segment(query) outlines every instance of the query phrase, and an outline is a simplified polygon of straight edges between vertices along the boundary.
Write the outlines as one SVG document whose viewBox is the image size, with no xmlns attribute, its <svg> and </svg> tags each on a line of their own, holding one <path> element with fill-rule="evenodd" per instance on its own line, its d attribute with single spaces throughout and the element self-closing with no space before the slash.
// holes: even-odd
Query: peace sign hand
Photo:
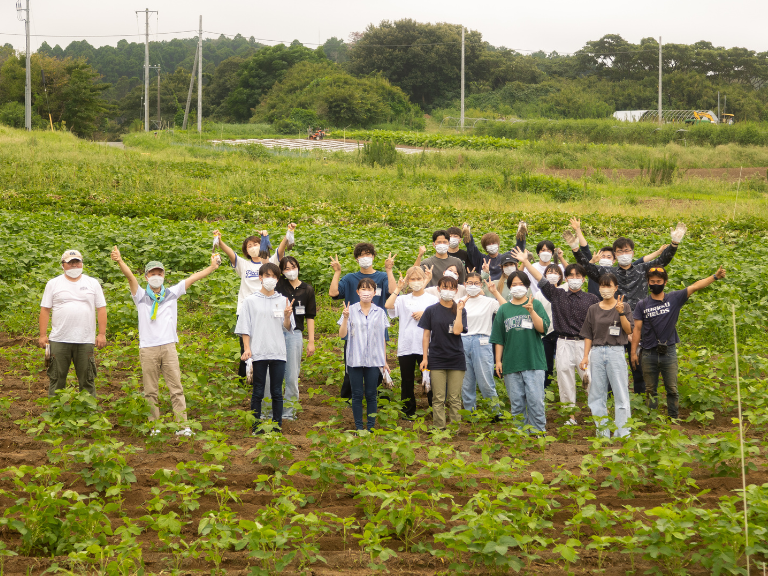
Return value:
<svg viewBox="0 0 768 576">
<path fill-rule="evenodd" d="M 285 318 L 289 318 L 293 311 L 293 304 L 295 300 L 296 299 L 292 299 L 286 306 L 284 313 Z"/>
<path fill-rule="evenodd" d="M 402 273 L 399 273 L 399 278 L 397 284 L 397 288 L 400 293 L 405 288 L 406 280 L 402 275 Z"/>
<path fill-rule="evenodd" d="M 346 318 L 344 319 L 349 318 L 350 312 L 350 304 L 345 302 L 343 312 L 343 317 Z"/>
<path fill-rule="evenodd" d="M 461 312 L 464 308 L 467 301 L 469 297 L 468 296 L 463 299 L 460 299 L 457 303 L 457 312 L 458 312 L 457 316 L 461 314 Z"/>
<path fill-rule="evenodd" d="M 532 317 L 534 311 L 533 302 L 533 297 L 529 296 L 527 301 L 523 306 L 528 312 Z"/>
<path fill-rule="evenodd" d="M 385 262 L 385 269 L 388 271 L 392 270 L 394 266 L 395 259 L 397 255 L 396 253 L 393 257 L 392 252 L 390 252 L 388 257 Z"/>
<path fill-rule="evenodd" d="M 482 267 L 482 271 L 489 274 L 490 276 L 490 261 L 488 260 L 484 260 Z"/>
<path fill-rule="evenodd" d="M 617 300 L 616 306 L 615 307 L 616 311 L 620 314 L 624 313 L 625 306 L 624 299 L 624 295 L 620 295 Z"/>
<path fill-rule="evenodd" d="M 338 255 L 336 255 L 329 260 L 331 260 L 330 264 L 335 273 L 336 272 L 340 273 L 341 271 L 341 265 L 338 258 Z"/>
<path fill-rule="evenodd" d="M 498 294 L 498 290 L 495 282 L 491 282 L 487 279 L 484 280 L 486 286 L 491 293 L 495 295 Z"/>
<path fill-rule="evenodd" d="M 431 280 L 433 276 L 434 265 L 427 267 L 424 268 L 425 275 L 427 278 L 427 282 L 428 284 Z"/>
</svg>

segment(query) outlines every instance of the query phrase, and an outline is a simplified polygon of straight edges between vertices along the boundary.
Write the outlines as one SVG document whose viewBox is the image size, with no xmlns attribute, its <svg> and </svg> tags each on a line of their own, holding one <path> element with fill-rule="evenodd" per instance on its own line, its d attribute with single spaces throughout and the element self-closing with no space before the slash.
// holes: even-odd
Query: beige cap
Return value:
<svg viewBox="0 0 768 576">
<path fill-rule="evenodd" d="M 83 258 L 80 252 L 76 250 L 68 250 L 63 253 L 61 260 L 63 262 L 68 262 L 72 260 L 78 260 L 83 261 Z"/>
</svg>

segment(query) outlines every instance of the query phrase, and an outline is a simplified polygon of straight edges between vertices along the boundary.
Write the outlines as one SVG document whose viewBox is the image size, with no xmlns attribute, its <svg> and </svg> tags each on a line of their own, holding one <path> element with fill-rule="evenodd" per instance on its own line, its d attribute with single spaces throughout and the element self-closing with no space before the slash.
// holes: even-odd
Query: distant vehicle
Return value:
<svg viewBox="0 0 768 576">
<path fill-rule="evenodd" d="M 720 119 L 720 123 L 723 124 L 731 125 L 735 122 L 735 118 L 733 114 L 725 114 L 725 113 L 721 115 Z"/>
<path fill-rule="evenodd" d="M 323 140 L 327 133 L 324 129 L 320 128 L 313 132 L 311 126 L 308 130 L 308 140 Z"/>
</svg>

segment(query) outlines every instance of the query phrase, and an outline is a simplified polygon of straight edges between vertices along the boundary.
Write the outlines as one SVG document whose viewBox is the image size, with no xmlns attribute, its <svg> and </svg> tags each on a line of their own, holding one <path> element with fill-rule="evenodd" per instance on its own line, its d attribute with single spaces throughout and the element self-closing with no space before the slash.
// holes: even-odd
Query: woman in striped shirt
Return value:
<svg viewBox="0 0 768 576">
<path fill-rule="evenodd" d="M 386 359 L 386 331 L 390 324 L 385 310 L 371 303 L 376 291 L 376 283 L 371 278 L 363 278 L 358 282 L 357 291 L 361 301 L 354 304 L 345 304 L 344 310 L 338 322 L 340 326 L 339 337 L 347 339 L 347 370 L 350 380 L 352 395 L 352 408 L 356 430 L 364 430 L 362 411 L 363 396 L 365 397 L 367 413 L 367 430 L 371 430 L 375 425 L 375 415 L 377 411 L 377 386 L 381 369 L 389 370 Z"/>
</svg>

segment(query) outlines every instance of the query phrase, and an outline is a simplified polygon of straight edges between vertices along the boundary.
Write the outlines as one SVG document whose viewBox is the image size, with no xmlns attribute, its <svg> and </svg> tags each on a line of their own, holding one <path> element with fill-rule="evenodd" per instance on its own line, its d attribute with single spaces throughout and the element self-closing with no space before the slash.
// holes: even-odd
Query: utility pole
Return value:
<svg viewBox="0 0 768 576">
<path fill-rule="evenodd" d="M 26 8 L 22 9 L 21 4 L 21 0 L 17 0 L 16 9 L 17 7 L 17 17 L 19 21 L 25 21 L 26 51 L 26 70 L 25 93 L 25 127 L 27 131 L 31 131 L 31 63 L 30 40 L 30 28 L 29 5 L 29 0 L 26 0 Z"/>
<path fill-rule="evenodd" d="M 144 99 L 144 109 L 145 131 L 149 131 L 149 13 L 159 13 L 156 11 L 150 11 L 147 7 L 144 11 L 136 11 L 136 13 L 143 12 L 145 13 L 145 52 L 144 75 L 145 84 Z"/>
<path fill-rule="evenodd" d="M 158 73 L 157 80 L 157 118 L 158 130 L 162 129 L 161 124 L 161 108 L 160 101 L 161 103 L 160 96 L 160 66 L 158 63 L 157 70 L 157 75 Z"/>
<path fill-rule="evenodd" d="M 659 40 L 659 72 L 658 89 L 658 115 L 659 127 L 663 126 L 662 125 L 662 38 L 660 35 Z"/>
<path fill-rule="evenodd" d="M 199 46 L 197 46 L 196 49 L 191 76 L 190 83 L 186 105 L 184 118 L 182 128 L 182 130 L 186 130 L 191 102 L 191 100 L 194 84 L 196 71 L 197 67 L 198 53 Z"/>
<path fill-rule="evenodd" d="M 460 120 L 461 130 L 464 131 L 465 115 L 465 32 L 463 24 L 462 26 L 462 34 L 461 57 L 461 103 Z"/>
<path fill-rule="evenodd" d="M 717 98 L 718 98 L 717 102 L 718 110 L 717 112 L 718 122 L 720 122 L 721 115 L 720 110 L 720 93 L 718 90 Z"/>
<path fill-rule="evenodd" d="M 199 20 L 198 56 L 198 97 L 197 116 L 198 132 L 202 133 L 202 63 L 203 65 L 202 56 L 202 36 L 203 32 L 202 27 L 202 15 L 200 15 Z"/>
</svg>

